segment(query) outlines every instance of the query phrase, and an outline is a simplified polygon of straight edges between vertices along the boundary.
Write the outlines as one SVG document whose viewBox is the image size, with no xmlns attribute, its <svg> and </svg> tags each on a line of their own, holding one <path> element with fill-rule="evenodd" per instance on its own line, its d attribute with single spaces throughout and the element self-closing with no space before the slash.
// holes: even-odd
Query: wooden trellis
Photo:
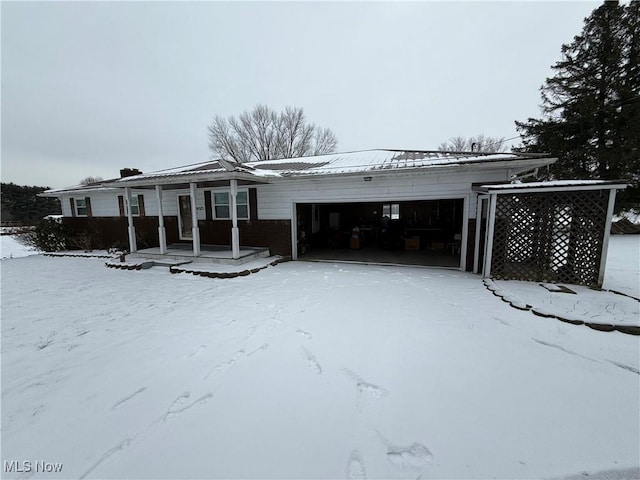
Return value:
<svg viewBox="0 0 640 480">
<path fill-rule="evenodd" d="M 526 184 L 510 186 L 505 185 L 486 188 L 491 198 L 488 235 L 484 274 L 492 278 L 600 286 L 603 280 L 604 262 L 616 189 L 625 185 L 616 184 L 585 187 L 530 187 Z"/>
</svg>

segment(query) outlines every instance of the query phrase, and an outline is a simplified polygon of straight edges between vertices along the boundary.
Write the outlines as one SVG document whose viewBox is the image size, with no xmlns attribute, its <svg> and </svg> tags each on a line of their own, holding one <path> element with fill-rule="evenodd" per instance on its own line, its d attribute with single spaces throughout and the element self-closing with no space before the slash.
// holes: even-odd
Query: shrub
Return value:
<svg viewBox="0 0 640 480">
<path fill-rule="evenodd" d="M 38 223 L 26 238 L 27 243 L 35 247 L 39 250 L 47 252 L 52 252 L 66 249 L 68 244 L 68 232 L 66 228 L 63 224 L 51 219 L 45 219 Z"/>
</svg>

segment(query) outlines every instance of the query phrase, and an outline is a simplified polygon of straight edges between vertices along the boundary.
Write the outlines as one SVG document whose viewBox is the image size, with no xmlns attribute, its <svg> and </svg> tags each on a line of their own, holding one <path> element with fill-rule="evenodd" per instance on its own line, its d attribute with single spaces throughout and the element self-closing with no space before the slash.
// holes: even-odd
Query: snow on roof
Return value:
<svg viewBox="0 0 640 480">
<path fill-rule="evenodd" d="M 530 163 L 528 169 L 552 164 L 556 159 L 540 154 L 503 153 L 457 152 L 402 150 L 390 150 L 380 149 L 339 153 L 293 158 L 257 161 L 246 164 L 224 162 L 227 168 L 219 160 L 214 160 L 109 180 L 96 185 L 71 187 L 45 192 L 51 194 L 90 189 L 121 187 L 127 185 L 147 185 L 152 182 L 167 183 L 173 178 L 187 177 L 193 181 L 198 181 L 231 178 L 260 179 L 328 175 L 336 175 L 447 167 L 456 167 L 475 164 L 482 165 L 497 162 L 512 162 L 520 160 Z"/>
<path fill-rule="evenodd" d="M 451 166 L 469 164 L 481 164 L 499 161 L 535 160 L 538 166 L 553 163 L 554 159 L 537 154 L 457 152 L 388 150 L 366 150 L 360 151 L 293 158 L 257 161 L 246 164 L 236 163 L 234 171 L 246 173 L 258 177 L 279 177 L 325 175 L 334 175 L 406 169 L 417 169 L 442 166 Z M 118 183 L 129 183 L 152 178 L 181 176 L 197 174 L 216 174 L 229 172 L 218 161 L 206 162 L 132 176 L 117 180 Z"/>
<path fill-rule="evenodd" d="M 111 190 L 116 187 L 110 184 L 114 182 L 119 179 L 111 179 L 89 184 L 83 184 L 55 189 L 50 189 L 45 191 L 37 196 L 56 196 L 51 194 L 56 194 L 68 192 L 97 191 Z"/>
<path fill-rule="evenodd" d="M 460 165 L 478 163 L 488 163 L 498 161 L 509 161 L 527 158 L 534 158 L 541 160 L 541 156 L 505 153 L 452 152 L 432 151 L 373 150 L 372 150 L 340 153 L 291 159 L 271 160 L 252 162 L 251 166 L 257 169 L 276 171 L 282 176 L 323 175 L 336 175 L 350 173 L 362 173 L 406 169 L 419 169 L 432 167 Z M 553 163 L 553 159 L 544 159 L 543 164 Z"/>
</svg>

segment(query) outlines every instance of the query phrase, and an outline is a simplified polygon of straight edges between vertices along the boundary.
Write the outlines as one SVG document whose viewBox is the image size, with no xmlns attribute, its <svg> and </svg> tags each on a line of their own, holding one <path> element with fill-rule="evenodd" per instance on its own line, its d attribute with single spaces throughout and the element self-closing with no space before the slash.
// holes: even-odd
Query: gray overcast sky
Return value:
<svg viewBox="0 0 640 480">
<path fill-rule="evenodd" d="M 278 110 L 288 105 L 303 107 L 308 119 L 337 133 L 339 151 L 379 148 L 433 149 L 452 136 L 479 134 L 509 137 L 517 135 L 513 121 L 539 115 L 539 88 L 551 71 L 549 67 L 560 58 L 560 47 L 581 31 L 583 20 L 600 2 L 237 3 L 208 2 L 143 3 L 1 2 L 2 79 L 2 181 L 56 187 L 72 185 L 87 176 L 117 177 L 121 167 L 136 167 L 148 171 L 204 161 L 210 157 L 206 128 L 214 115 L 236 115 L 260 102 Z"/>
</svg>

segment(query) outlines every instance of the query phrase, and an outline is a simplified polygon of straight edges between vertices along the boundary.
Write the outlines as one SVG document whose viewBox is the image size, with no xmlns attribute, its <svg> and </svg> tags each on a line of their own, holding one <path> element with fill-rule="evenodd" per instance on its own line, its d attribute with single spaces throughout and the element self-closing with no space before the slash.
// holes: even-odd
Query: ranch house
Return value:
<svg viewBox="0 0 640 480">
<path fill-rule="evenodd" d="M 102 249 L 118 244 L 138 255 L 207 259 L 240 263 L 257 255 L 279 255 L 296 259 L 370 262 L 453 267 L 494 277 L 602 285 L 609 230 L 616 190 L 626 188 L 624 182 L 587 181 L 530 182 L 538 173 L 556 160 L 544 154 L 377 150 L 369 150 L 307 157 L 260 161 L 246 164 L 217 160 L 147 173 L 131 168 L 121 169 L 119 178 L 44 192 L 61 200 L 64 224 L 73 232 L 88 232 Z"/>
</svg>

